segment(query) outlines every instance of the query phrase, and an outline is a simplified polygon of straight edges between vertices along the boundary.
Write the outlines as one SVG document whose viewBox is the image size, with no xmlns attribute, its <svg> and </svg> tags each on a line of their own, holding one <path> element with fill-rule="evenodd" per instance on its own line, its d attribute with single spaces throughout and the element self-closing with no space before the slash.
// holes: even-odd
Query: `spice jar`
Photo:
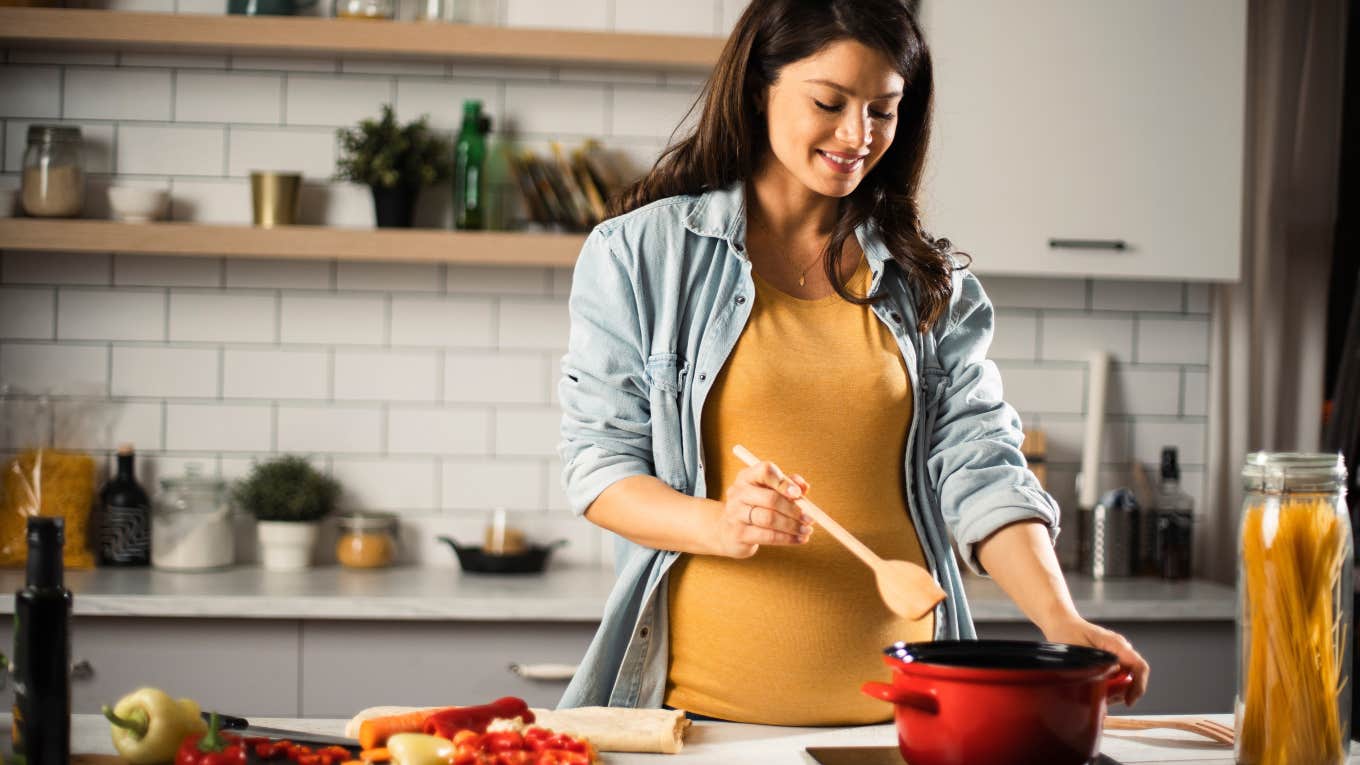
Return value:
<svg viewBox="0 0 1360 765">
<path fill-rule="evenodd" d="M 1245 496 L 1239 527 L 1238 616 L 1238 668 L 1235 706 L 1236 762 L 1257 765 L 1342 765 L 1349 755 L 1353 613 L 1352 536 L 1344 496 L 1346 471 L 1341 456 L 1333 454 L 1255 453 L 1248 455 L 1242 474 Z"/>
<path fill-rule="evenodd" d="M 367 512 L 354 512 L 340 516 L 338 522 L 340 535 L 337 543 L 336 557 L 343 566 L 354 568 L 376 568 L 391 565 L 395 558 L 397 543 L 397 516 L 391 513 Z"/>
<path fill-rule="evenodd" d="M 233 523 L 226 483 L 222 480 L 203 476 L 200 464 L 190 463 L 183 477 L 165 478 L 160 481 L 161 489 L 153 500 L 152 518 L 151 561 L 154 568 L 176 570 L 202 570 L 220 568 L 233 565 L 235 556 Z"/>
<path fill-rule="evenodd" d="M 334 7 L 334 17 L 339 18 L 367 20 L 391 20 L 396 18 L 396 0 L 335 0 Z"/>
<path fill-rule="evenodd" d="M 27 146 L 24 154 L 21 187 L 21 200 L 23 208 L 28 215 L 36 217 L 76 217 L 82 212 L 85 190 L 81 130 L 77 127 L 33 124 L 29 126 L 27 133 Z"/>
</svg>

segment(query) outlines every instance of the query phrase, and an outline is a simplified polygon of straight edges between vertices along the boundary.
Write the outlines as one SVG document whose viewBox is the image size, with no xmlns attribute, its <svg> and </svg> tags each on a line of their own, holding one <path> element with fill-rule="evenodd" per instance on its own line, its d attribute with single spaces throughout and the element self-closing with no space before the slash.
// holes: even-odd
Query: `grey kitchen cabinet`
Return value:
<svg viewBox="0 0 1360 765">
<path fill-rule="evenodd" d="M 1189 714 L 1224 713 L 1232 711 L 1235 688 L 1235 627 L 1233 621 L 1101 621 L 1100 624 L 1125 636 L 1151 665 L 1148 694 L 1131 710 L 1121 704 L 1111 705 L 1110 713 L 1163 714 Z M 1042 640 L 1042 634 L 1029 622 L 994 622 L 976 624 L 979 638 L 998 639 Z"/>
<path fill-rule="evenodd" d="M 366 707 L 380 705 L 436 706 L 483 703 L 504 696 L 519 696 L 535 707 L 554 707 L 565 688 L 566 682 L 526 680 L 510 671 L 509 664 L 576 664 L 584 654 L 598 625 L 588 622 L 375 622 L 308 620 L 302 626 L 302 664 L 301 715 L 308 717 L 348 717 Z"/>
<path fill-rule="evenodd" d="M 1246 66 L 1246 0 L 922 0 L 921 21 L 932 53 L 935 88 L 934 120 L 922 198 L 925 227 L 973 256 L 973 269 L 982 274 L 1228 281 L 1239 279 L 1244 157 Z"/>
</svg>

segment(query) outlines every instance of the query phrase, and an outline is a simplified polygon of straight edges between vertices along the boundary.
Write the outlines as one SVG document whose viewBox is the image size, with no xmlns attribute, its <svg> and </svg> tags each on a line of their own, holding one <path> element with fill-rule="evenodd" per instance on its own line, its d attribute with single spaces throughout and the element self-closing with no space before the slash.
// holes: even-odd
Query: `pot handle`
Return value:
<svg viewBox="0 0 1360 765">
<path fill-rule="evenodd" d="M 1109 679 L 1106 694 L 1107 700 L 1121 699 L 1126 691 L 1133 683 L 1133 675 L 1129 672 L 1124 672 Z"/>
<path fill-rule="evenodd" d="M 898 705 L 904 705 L 926 714 L 939 715 L 939 702 L 933 694 L 905 690 L 886 683 L 870 681 L 865 683 L 860 687 L 863 694 Z"/>
</svg>

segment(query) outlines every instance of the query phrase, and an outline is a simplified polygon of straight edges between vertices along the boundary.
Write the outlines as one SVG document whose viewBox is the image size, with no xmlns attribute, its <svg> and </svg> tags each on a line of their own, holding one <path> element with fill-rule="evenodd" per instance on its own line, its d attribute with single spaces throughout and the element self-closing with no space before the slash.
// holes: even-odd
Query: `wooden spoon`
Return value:
<svg viewBox="0 0 1360 765">
<path fill-rule="evenodd" d="M 906 618 L 919 619 L 934 608 L 945 597 L 945 593 L 923 567 L 906 561 L 884 560 L 850 533 L 820 508 L 804 496 L 793 501 L 803 512 L 830 533 L 874 572 L 880 596 L 890 610 Z M 749 467 L 761 461 L 741 444 L 733 446 L 733 453 Z"/>
</svg>

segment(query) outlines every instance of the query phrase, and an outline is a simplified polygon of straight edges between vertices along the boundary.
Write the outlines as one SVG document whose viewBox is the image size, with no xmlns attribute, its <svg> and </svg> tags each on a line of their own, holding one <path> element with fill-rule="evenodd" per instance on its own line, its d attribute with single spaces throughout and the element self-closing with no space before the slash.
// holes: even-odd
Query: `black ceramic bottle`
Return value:
<svg viewBox="0 0 1360 765">
<path fill-rule="evenodd" d="M 26 765 L 65 765 L 69 762 L 71 697 L 69 672 L 70 660 L 70 620 L 73 598 L 63 583 L 62 549 L 64 538 L 63 520 L 58 518 L 32 517 L 28 519 L 27 536 L 28 549 L 26 586 L 15 595 L 13 744 L 15 755 L 23 755 Z"/>
<path fill-rule="evenodd" d="M 119 445 L 117 456 L 117 473 L 101 490 L 99 553 L 101 566 L 145 566 L 150 564 L 151 533 L 150 504 L 146 493 L 136 480 L 134 466 L 135 454 L 132 444 Z"/>
</svg>

